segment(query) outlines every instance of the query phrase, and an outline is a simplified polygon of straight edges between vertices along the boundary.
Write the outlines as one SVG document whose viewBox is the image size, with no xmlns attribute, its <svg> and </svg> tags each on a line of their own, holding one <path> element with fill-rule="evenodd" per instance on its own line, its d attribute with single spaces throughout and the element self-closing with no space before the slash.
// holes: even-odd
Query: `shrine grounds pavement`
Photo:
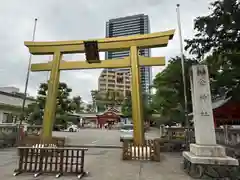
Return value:
<svg viewBox="0 0 240 180">
<path fill-rule="evenodd" d="M 122 153 L 121 149 L 117 148 L 89 148 L 89 150 L 86 154 L 85 163 L 85 170 L 89 172 L 89 176 L 82 178 L 88 180 L 118 180 L 122 179 L 127 180 L 190 180 L 191 178 L 182 171 L 181 166 L 182 157 L 180 153 L 161 153 L 161 162 L 135 161 L 122 161 L 121 158 Z M 106 145 L 114 145 L 116 146 L 121 145 L 119 141 L 119 132 L 116 130 L 85 130 L 75 133 L 60 132 L 54 134 L 60 136 L 67 136 L 69 144 L 81 145 L 86 144 L 92 144 L 101 146 Z M 50 176 L 43 175 L 36 178 L 33 177 L 33 174 L 29 175 L 24 174 L 14 177 L 13 175 L 13 171 L 17 166 L 17 153 L 16 148 L 8 148 L 4 149 L 0 149 L 0 180 L 30 180 L 34 179 L 45 180 L 55 179 L 55 175 L 48 175 Z M 74 176 L 63 176 L 58 179 L 67 180 L 78 179 Z M 153 136 L 158 134 L 152 133 L 147 134 Z"/>
</svg>

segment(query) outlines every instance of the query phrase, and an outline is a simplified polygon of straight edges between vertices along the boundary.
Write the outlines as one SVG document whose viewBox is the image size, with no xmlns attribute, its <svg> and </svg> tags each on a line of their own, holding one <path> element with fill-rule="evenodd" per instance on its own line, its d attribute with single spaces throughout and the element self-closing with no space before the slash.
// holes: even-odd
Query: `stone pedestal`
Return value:
<svg viewBox="0 0 240 180">
<path fill-rule="evenodd" d="M 191 88 L 193 111 L 193 115 L 195 135 L 196 144 L 190 144 L 190 152 L 183 152 L 183 156 L 185 160 L 185 169 L 191 174 L 197 174 L 200 178 L 209 169 L 226 167 L 225 169 L 229 167 L 234 167 L 238 166 L 238 160 L 230 157 L 226 156 L 225 148 L 219 145 L 217 145 L 216 140 L 215 130 L 213 116 L 211 96 L 210 90 L 208 70 L 206 65 L 196 65 L 192 66 L 191 73 Z"/>
<path fill-rule="evenodd" d="M 206 145 L 190 144 L 190 152 L 183 152 L 183 156 L 189 161 L 194 164 L 198 164 L 217 165 L 223 165 L 238 166 L 238 160 L 230 157 L 226 156 L 226 152 L 224 147 L 219 145 Z"/>
</svg>

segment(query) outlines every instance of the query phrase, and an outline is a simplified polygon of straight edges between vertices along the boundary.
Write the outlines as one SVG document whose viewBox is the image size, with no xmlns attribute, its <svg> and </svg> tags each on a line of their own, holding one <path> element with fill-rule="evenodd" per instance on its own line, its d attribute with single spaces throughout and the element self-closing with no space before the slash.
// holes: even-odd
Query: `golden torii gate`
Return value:
<svg viewBox="0 0 240 180">
<path fill-rule="evenodd" d="M 132 114 L 134 130 L 134 142 L 139 145 L 144 144 L 143 117 L 140 75 L 139 66 L 161 66 L 165 65 L 165 57 L 144 57 L 139 55 L 138 50 L 139 48 L 143 48 L 166 47 L 169 40 L 173 38 L 175 30 L 170 30 L 168 31 L 141 35 L 137 35 L 122 37 L 107 38 L 85 41 L 80 40 L 76 41 L 67 41 L 45 42 L 30 42 L 28 41 L 23 44 L 29 48 L 29 52 L 33 55 L 53 55 L 53 61 L 46 63 L 31 64 L 31 71 L 51 71 L 48 86 L 48 91 L 43 120 L 43 131 L 41 139 L 44 144 L 46 142 L 52 138 L 52 129 L 56 114 L 56 100 L 60 74 L 60 70 L 73 70 L 105 68 L 130 68 L 132 76 L 131 82 L 132 94 Z M 93 49 L 95 45 L 95 53 L 99 51 L 121 51 L 130 50 L 130 56 L 123 59 L 99 60 L 98 58 L 90 59 L 91 53 L 91 48 L 88 48 L 88 42 Z M 87 59 L 87 61 L 66 61 L 62 60 L 62 54 L 73 54 L 75 53 L 86 53 Z M 95 54 L 95 57 L 100 56 Z M 94 46 L 91 46 L 92 42 Z"/>
</svg>

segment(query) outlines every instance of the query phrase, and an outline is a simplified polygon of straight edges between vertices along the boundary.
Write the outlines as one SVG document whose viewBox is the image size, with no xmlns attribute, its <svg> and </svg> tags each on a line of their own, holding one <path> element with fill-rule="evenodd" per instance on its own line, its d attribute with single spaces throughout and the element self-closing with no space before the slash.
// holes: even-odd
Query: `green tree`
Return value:
<svg viewBox="0 0 240 180">
<path fill-rule="evenodd" d="M 129 93 L 127 93 L 125 98 L 122 104 L 121 109 L 122 114 L 127 117 L 132 117 L 132 105 L 131 92 Z"/>
<path fill-rule="evenodd" d="M 124 96 L 123 96 L 122 92 L 113 90 L 108 90 L 110 91 L 100 91 L 94 92 L 94 96 L 96 104 L 96 105 L 98 108 L 98 110 L 103 111 L 107 109 L 107 107 L 112 106 L 118 106 L 122 104 L 124 100 Z"/>
<path fill-rule="evenodd" d="M 95 94 L 95 103 L 98 111 L 102 112 L 106 110 L 107 109 L 107 105 L 106 101 L 107 103 L 106 92 L 104 91 L 96 91 Z"/>
<path fill-rule="evenodd" d="M 82 112 L 84 108 L 82 106 L 82 102 L 83 104 L 82 99 L 80 96 L 75 96 L 77 97 L 73 97 L 71 104 L 71 109 L 75 110 L 77 113 Z"/>
<path fill-rule="evenodd" d="M 25 115 L 20 118 L 23 118 L 24 120 L 24 116 L 25 116 L 28 123 L 30 124 L 34 124 L 38 125 L 42 124 L 43 114 L 44 113 L 42 109 L 40 109 L 40 103 L 38 102 L 30 104 L 29 104 L 27 108 L 25 110 Z"/>
<path fill-rule="evenodd" d="M 87 104 L 86 111 L 90 113 L 90 112 L 94 112 L 95 111 L 94 108 L 93 104 Z"/>
<path fill-rule="evenodd" d="M 187 46 L 184 48 L 192 54 L 196 55 L 197 58 L 202 58 L 209 67 L 210 71 L 210 75 L 212 82 L 212 91 L 216 97 L 224 92 L 231 91 L 230 95 L 234 96 L 240 89 L 239 85 L 240 77 L 239 70 L 240 72 L 240 60 L 239 62 L 240 54 L 240 18 L 240 2 L 237 0 L 219 0 L 212 3 L 211 4 L 212 13 L 206 16 L 202 16 L 195 19 L 194 26 L 196 33 L 193 39 L 186 40 Z M 208 57 L 204 59 L 204 57 L 208 56 Z"/>
<path fill-rule="evenodd" d="M 99 90 L 91 90 L 91 94 L 93 107 L 95 109 L 97 109 L 97 105 L 96 98 L 98 91 Z"/>
<path fill-rule="evenodd" d="M 197 55 L 197 57 L 201 57 L 210 52 L 216 52 L 222 54 L 231 54 L 234 52 L 239 52 L 240 46 L 240 36 L 239 32 L 240 22 L 239 18 L 240 16 L 240 2 L 237 0 L 219 0 L 212 3 L 211 4 L 212 13 L 210 15 L 198 17 L 195 20 L 194 24 L 194 28 L 197 32 L 194 38 L 190 40 L 185 40 L 187 43 L 186 50 L 190 49 L 190 53 Z M 238 63 L 240 62 L 235 62 Z"/>
<path fill-rule="evenodd" d="M 72 89 L 68 87 L 66 83 L 59 83 L 56 106 L 56 116 L 55 125 L 66 125 L 67 122 L 69 118 L 67 118 L 67 114 L 69 113 L 73 113 L 75 111 L 79 112 L 82 109 L 81 104 L 81 97 L 79 96 L 75 97 L 74 96 L 72 100 L 69 96 L 72 91 Z M 46 100 L 47 93 L 48 89 L 48 85 L 45 83 L 41 83 L 38 92 L 37 100 L 36 103 L 35 103 L 28 105 L 26 112 L 28 123 L 33 124 L 38 124 L 38 125 L 42 124 L 43 117 Z"/>
<path fill-rule="evenodd" d="M 156 94 L 152 97 L 152 108 L 154 112 L 159 113 L 162 117 L 166 119 L 166 122 L 170 121 L 179 122 L 184 124 L 184 94 L 182 74 L 181 57 L 175 57 L 170 60 L 168 66 L 161 72 L 157 74 L 153 82 L 153 85 L 156 90 Z M 188 112 L 191 112 L 191 105 L 192 107 L 191 101 L 190 82 L 189 69 L 193 64 L 197 64 L 197 61 L 194 59 L 185 58 L 185 70 L 186 86 L 188 102 Z"/>
<path fill-rule="evenodd" d="M 124 96 L 122 92 L 114 90 L 110 90 L 108 91 L 107 91 L 105 96 L 108 104 L 113 106 L 122 104 L 123 100 L 124 100 Z"/>
<path fill-rule="evenodd" d="M 132 92 L 128 91 L 126 96 L 122 104 L 121 109 L 122 114 L 127 117 L 132 117 L 132 102 L 131 93 Z M 144 120 L 148 120 L 151 116 L 153 114 L 153 110 L 151 104 L 146 100 L 150 99 L 149 97 L 150 95 L 143 93 L 142 96 L 143 108 L 143 112 Z"/>
</svg>

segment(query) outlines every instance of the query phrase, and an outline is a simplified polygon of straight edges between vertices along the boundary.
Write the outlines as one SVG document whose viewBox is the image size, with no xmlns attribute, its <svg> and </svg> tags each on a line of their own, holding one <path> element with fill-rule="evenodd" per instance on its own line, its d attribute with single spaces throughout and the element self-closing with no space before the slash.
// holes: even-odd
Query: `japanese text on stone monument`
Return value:
<svg viewBox="0 0 240 180">
<path fill-rule="evenodd" d="M 200 107 L 201 107 L 200 114 L 202 116 L 210 116 L 209 109 L 206 108 L 208 108 L 207 104 L 209 100 L 210 95 L 206 92 L 207 93 L 203 93 L 199 95 L 199 99 Z M 206 74 L 206 69 L 205 71 L 204 67 L 199 67 L 197 68 L 198 84 L 201 86 L 199 87 L 207 85 Z"/>
</svg>

